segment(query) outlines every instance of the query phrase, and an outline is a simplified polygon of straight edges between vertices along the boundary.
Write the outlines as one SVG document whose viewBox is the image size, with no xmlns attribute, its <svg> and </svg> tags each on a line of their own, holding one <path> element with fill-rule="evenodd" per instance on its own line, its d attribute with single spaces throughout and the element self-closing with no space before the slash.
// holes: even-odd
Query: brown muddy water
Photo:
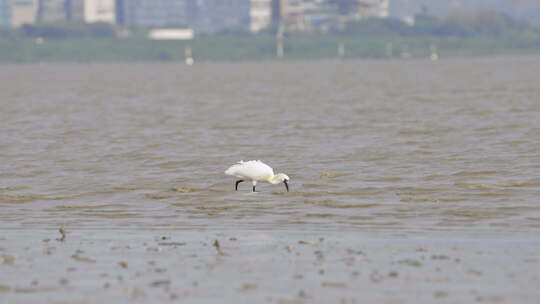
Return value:
<svg viewBox="0 0 540 304">
<path fill-rule="evenodd" d="M 0 69 L 0 303 L 188 302 L 193 303 L 425 303 L 440 302 L 535 303 L 540 296 L 540 123 L 540 57 L 502 57 L 426 61 L 374 61 L 258 63 L 208 63 L 191 66 L 156 64 L 7 65 Z M 234 180 L 222 172 L 238 160 L 260 159 L 291 177 L 289 194 L 282 185 L 259 184 L 254 194 L 246 182 L 234 192 Z M 58 231 L 61 226 L 68 233 L 64 241 Z"/>
</svg>

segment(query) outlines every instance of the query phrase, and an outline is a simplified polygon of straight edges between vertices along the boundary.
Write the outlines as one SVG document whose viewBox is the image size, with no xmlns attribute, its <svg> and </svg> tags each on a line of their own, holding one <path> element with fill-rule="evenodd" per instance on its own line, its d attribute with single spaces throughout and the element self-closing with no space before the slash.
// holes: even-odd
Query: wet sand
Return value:
<svg viewBox="0 0 540 304">
<path fill-rule="evenodd" d="M 52 230 L 9 230 L 2 233 L 0 252 L 4 262 L 0 264 L 0 303 L 281 303 L 537 303 L 540 293 L 540 242 L 536 236 L 527 234 L 499 236 L 481 234 L 464 237 L 446 233 L 425 233 L 418 237 L 385 232 L 379 233 L 311 231 L 192 231 L 148 230 L 94 230 L 68 231 L 63 241 L 59 232 Z"/>
</svg>

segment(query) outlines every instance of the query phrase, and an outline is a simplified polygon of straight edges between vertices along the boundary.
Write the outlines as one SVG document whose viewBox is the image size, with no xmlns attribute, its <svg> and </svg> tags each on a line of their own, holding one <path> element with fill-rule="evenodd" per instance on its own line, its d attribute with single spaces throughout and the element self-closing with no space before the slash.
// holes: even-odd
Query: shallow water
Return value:
<svg viewBox="0 0 540 304">
<path fill-rule="evenodd" d="M 540 56 L 428 61 L 376 61 L 253 63 L 208 63 L 191 66 L 158 64 L 34 65 L 1 66 L 0 76 L 0 303 L 154 303 L 158 302 L 211 303 L 431 303 L 435 300 L 444 303 L 537 303 L 540 266 L 540 122 Z M 291 177 L 291 193 L 281 185 L 259 184 L 255 194 L 247 182 L 234 192 L 234 179 L 223 173 L 228 166 L 239 160 L 260 159 Z M 68 233 L 64 240 L 58 232 L 60 226 Z"/>
<path fill-rule="evenodd" d="M 539 57 L 456 59 L 437 62 L 417 61 L 368 61 L 277 63 L 210 63 L 191 66 L 155 64 L 51 65 L 3 66 L 0 70 L 0 130 L 0 228 L 69 226 L 86 227 L 222 228 L 261 229 L 326 229 L 455 230 L 538 231 L 540 227 L 540 123 L 540 81 L 536 74 L 540 67 Z M 239 160 L 260 159 L 291 177 L 292 192 L 284 194 L 282 185 L 259 184 L 259 193 L 251 193 L 249 184 L 241 184 L 239 193 L 234 191 L 234 180 L 222 173 L 228 166 Z"/>
</svg>

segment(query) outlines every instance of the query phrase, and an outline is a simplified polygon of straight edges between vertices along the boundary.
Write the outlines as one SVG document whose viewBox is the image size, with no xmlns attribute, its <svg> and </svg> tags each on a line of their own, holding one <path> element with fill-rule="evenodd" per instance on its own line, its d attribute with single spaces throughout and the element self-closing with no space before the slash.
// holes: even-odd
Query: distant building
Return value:
<svg viewBox="0 0 540 304">
<path fill-rule="evenodd" d="M 116 23 L 115 0 L 84 0 L 84 21 L 87 23 L 95 23 L 99 22 L 112 23 Z"/>
<path fill-rule="evenodd" d="M 249 28 L 251 32 L 258 32 L 268 27 L 272 20 L 272 0 L 250 0 L 250 10 L 249 15 L 250 19 L 249 24 Z"/>
<path fill-rule="evenodd" d="M 47 23 L 63 21 L 67 21 L 66 0 L 39 0 L 38 5 L 39 3 L 38 10 L 38 17 L 39 22 Z"/>
<path fill-rule="evenodd" d="M 227 30 L 248 30 L 252 32 L 258 32 L 268 27 L 272 21 L 272 0 L 198 0 L 195 6 L 192 6 L 192 11 L 194 14 L 192 25 L 196 30 L 203 32 L 217 32 Z"/>
<path fill-rule="evenodd" d="M 160 27 L 183 26 L 188 26 L 188 4 L 195 0 L 116 0 L 117 11 L 116 11 L 118 23 L 127 27 Z"/>
<path fill-rule="evenodd" d="M 387 18 L 389 14 L 390 0 L 351 0 L 347 1 L 331 0 L 274 0 L 273 7 L 280 11 L 275 11 L 273 15 L 274 21 L 279 21 L 288 31 L 299 31 L 304 32 L 317 31 L 324 32 L 333 27 L 339 26 L 343 22 L 349 20 L 359 20 L 365 18 Z"/>
<path fill-rule="evenodd" d="M 10 28 L 11 26 L 11 9 L 10 0 L 0 0 L 0 28 Z"/>
<path fill-rule="evenodd" d="M 192 11 L 193 15 L 193 21 L 191 25 L 197 32 L 217 32 L 227 30 L 242 30 L 249 29 L 250 19 L 250 0 L 198 0 Z"/>
<path fill-rule="evenodd" d="M 333 2 L 326 0 L 278 0 L 279 2 L 281 23 L 289 30 L 294 31 L 325 31 L 332 25 L 337 23 L 338 17 L 338 6 Z"/>
<path fill-rule="evenodd" d="M 357 0 L 358 4 L 357 11 L 353 13 L 354 17 L 361 18 L 387 18 L 389 15 L 389 0 Z"/>
<path fill-rule="evenodd" d="M 229 30 L 246 30 L 257 32 L 269 26 L 272 18 L 272 0 L 116 0 L 116 19 L 118 23 L 127 27 L 189 27 L 198 32 L 217 32 Z"/>
<path fill-rule="evenodd" d="M 36 22 L 38 9 L 38 0 L 11 0 L 11 10 L 10 15 L 11 23 L 11 27 L 16 28 L 21 26 L 25 24 L 33 24 Z"/>
</svg>

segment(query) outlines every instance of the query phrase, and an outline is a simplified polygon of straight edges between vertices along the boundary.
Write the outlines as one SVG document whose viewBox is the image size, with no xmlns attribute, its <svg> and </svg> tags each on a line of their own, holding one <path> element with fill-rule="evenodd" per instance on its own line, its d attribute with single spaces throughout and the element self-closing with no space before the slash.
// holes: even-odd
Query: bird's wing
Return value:
<svg viewBox="0 0 540 304">
<path fill-rule="evenodd" d="M 265 180 L 269 175 L 273 175 L 273 169 L 267 165 L 260 161 L 253 160 L 245 162 L 242 161 L 232 166 L 224 172 L 225 174 L 235 176 L 239 178 L 244 178 L 254 180 Z"/>
</svg>

